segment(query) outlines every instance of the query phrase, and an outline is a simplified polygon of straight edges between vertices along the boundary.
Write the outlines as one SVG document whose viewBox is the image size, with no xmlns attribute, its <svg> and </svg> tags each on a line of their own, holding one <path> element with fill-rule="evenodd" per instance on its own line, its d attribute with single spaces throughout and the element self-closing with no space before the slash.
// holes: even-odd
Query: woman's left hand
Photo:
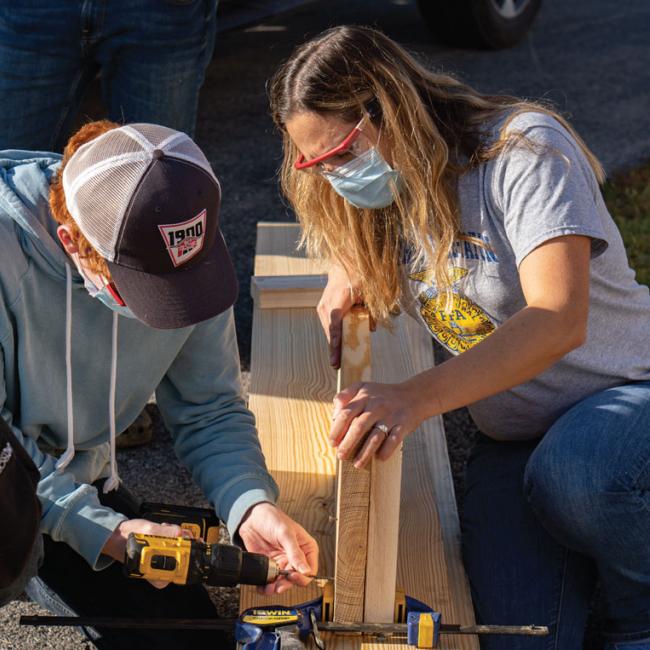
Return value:
<svg viewBox="0 0 650 650">
<path fill-rule="evenodd" d="M 355 467 L 361 468 L 367 465 L 375 454 L 380 460 L 387 460 L 400 446 L 404 439 L 418 427 L 424 418 L 419 412 L 413 389 L 405 384 L 390 384 L 366 382 L 358 382 L 351 385 L 336 395 L 334 401 L 333 423 L 330 432 L 330 443 L 338 449 L 337 455 L 339 459 L 354 460 Z"/>
</svg>

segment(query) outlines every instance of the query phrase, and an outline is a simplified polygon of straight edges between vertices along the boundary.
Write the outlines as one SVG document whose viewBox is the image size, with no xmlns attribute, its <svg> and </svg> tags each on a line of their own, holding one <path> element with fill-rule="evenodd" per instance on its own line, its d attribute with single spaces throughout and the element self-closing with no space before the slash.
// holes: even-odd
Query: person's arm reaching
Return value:
<svg viewBox="0 0 650 650">
<path fill-rule="evenodd" d="M 338 455 L 346 459 L 376 422 L 381 422 L 389 428 L 390 434 L 384 443 L 383 436 L 372 432 L 354 461 L 360 466 L 366 465 L 375 452 L 380 459 L 387 459 L 405 438 L 425 419 L 466 405 L 508 389 L 533 378 L 584 342 L 587 326 L 589 289 L 590 239 L 582 236 L 566 236 L 551 240 L 538 247 L 524 259 L 520 267 L 520 279 L 527 306 L 515 314 L 478 345 L 438 366 L 417 375 L 400 384 L 354 384 L 338 394 L 335 400 L 335 417 L 330 436 L 331 443 L 338 446 Z"/>
</svg>

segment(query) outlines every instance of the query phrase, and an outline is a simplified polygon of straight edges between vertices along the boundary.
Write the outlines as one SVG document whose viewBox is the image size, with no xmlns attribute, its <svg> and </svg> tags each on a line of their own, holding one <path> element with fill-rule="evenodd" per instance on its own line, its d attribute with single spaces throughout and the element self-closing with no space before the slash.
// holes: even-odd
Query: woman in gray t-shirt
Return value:
<svg viewBox="0 0 650 650">
<path fill-rule="evenodd" d="M 387 459 L 424 419 L 467 405 L 481 433 L 468 465 L 463 523 L 464 554 L 479 620 L 489 623 L 549 625 L 554 648 L 582 649 L 585 619 L 596 576 L 601 579 L 607 607 L 606 628 L 612 641 L 634 641 L 627 648 L 649 648 L 650 637 L 650 346 L 645 335 L 650 317 L 649 288 L 637 284 L 618 231 L 598 190 L 604 176 L 598 161 L 571 127 L 549 108 L 508 97 L 486 96 L 448 76 L 429 72 L 385 35 L 367 28 L 338 27 L 299 47 L 274 77 L 271 87 L 272 116 L 285 137 L 281 185 L 299 217 L 309 251 L 330 261 L 329 281 L 317 310 L 330 343 L 332 365 L 338 365 L 341 319 L 355 302 L 364 302 L 374 317 L 384 319 L 397 307 L 414 316 L 454 357 L 400 384 L 359 383 L 337 394 L 331 437 L 340 457 L 347 458 L 363 443 L 354 462 L 361 467 L 374 456 Z M 483 639 L 482 648 L 536 648 L 537 639 L 497 637 Z"/>
</svg>

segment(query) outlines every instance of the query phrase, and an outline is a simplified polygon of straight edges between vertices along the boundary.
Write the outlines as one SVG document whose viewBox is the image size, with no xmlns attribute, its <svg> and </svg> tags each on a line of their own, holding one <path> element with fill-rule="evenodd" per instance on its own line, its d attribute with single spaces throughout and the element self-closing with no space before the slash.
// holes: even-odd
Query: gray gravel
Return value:
<svg viewBox="0 0 650 650">
<path fill-rule="evenodd" d="M 347 23 L 374 24 L 416 53 L 430 66 L 457 73 L 481 90 L 550 99 L 570 118 L 610 172 L 650 159 L 650 38 L 650 4 L 645 0 L 626 0 L 625 4 L 603 0 L 547 0 L 529 37 L 515 49 L 496 52 L 450 49 L 432 43 L 428 30 L 421 22 L 413 0 L 317 0 L 249 27 L 241 27 L 220 35 L 215 56 L 201 96 L 197 138 L 222 181 L 224 230 L 233 254 L 242 290 L 236 309 L 242 366 L 248 369 L 250 348 L 251 302 L 248 293 L 254 245 L 255 223 L 260 220 L 286 220 L 292 218 L 278 194 L 275 173 L 280 158 L 279 141 L 268 118 L 264 82 L 297 43 L 331 25 Z M 128 486 L 140 497 L 179 503 L 205 504 L 187 471 L 177 465 L 168 437 L 152 405 L 149 409 L 156 423 L 153 443 L 144 448 L 119 452 L 120 473 Z M 74 630 L 18 629 L 18 615 L 40 613 L 32 604 L 19 600 L 0 610 L 0 650 L 62 649 L 73 650 L 89 647 Z M 445 419 L 457 490 L 462 480 L 462 468 L 474 431 L 465 409 L 448 414 Z M 232 591 L 217 597 L 224 615 L 234 614 L 235 598 Z M 239 0 L 242 11 L 249 11 L 264 3 Z M 238 18 L 231 13 L 234 2 L 224 4 L 231 25 Z M 92 96 L 83 112 L 96 115 Z M 592 636 L 585 647 L 593 650 L 600 645 Z"/>
</svg>

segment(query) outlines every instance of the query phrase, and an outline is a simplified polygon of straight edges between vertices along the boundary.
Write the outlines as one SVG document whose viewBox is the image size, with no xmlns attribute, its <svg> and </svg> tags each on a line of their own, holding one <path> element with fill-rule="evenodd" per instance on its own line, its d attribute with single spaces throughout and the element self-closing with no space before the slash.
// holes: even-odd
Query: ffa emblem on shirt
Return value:
<svg viewBox="0 0 650 650">
<path fill-rule="evenodd" d="M 206 227 L 206 210 L 204 210 L 192 218 L 184 222 L 174 224 L 158 225 L 161 234 L 165 242 L 166 248 L 170 256 L 175 267 L 182 265 L 199 253 L 203 246 Z"/>
<path fill-rule="evenodd" d="M 425 289 L 417 295 L 420 305 L 419 312 L 428 329 L 437 341 L 451 352 L 456 354 L 466 351 L 487 337 L 495 328 L 494 323 L 481 307 L 461 292 L 459 286 L 460 281 L 467 273 L 466 268 L 452 267 L 449 272 L 452 283 L 450 307 L 447 307 L 447 295 L 439 293 L 433 282 L 433 271 L 427 270 L 409 275 L 411 279 L 427 285 Z"/>
</svg>

